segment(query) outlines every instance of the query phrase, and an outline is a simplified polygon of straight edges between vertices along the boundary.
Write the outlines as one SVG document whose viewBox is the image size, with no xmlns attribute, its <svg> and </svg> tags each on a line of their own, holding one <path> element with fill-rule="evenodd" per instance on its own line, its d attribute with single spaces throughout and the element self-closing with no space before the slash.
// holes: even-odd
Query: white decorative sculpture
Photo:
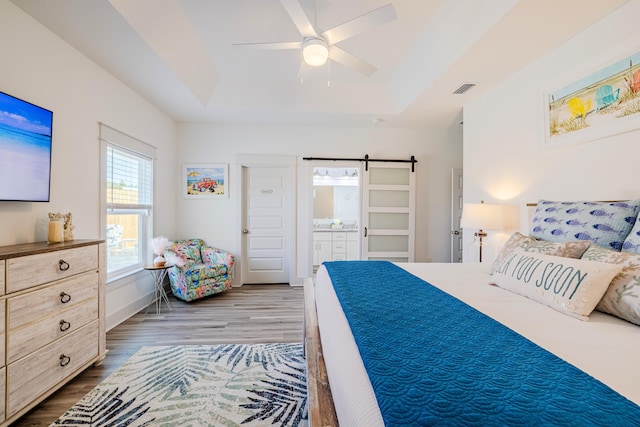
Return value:
<svg viewBox="0 0 640 427">
<path fill-rule="evenodd" d="M 169 244 L 169 240 L 163 236 L 153 237 L 152 245 L 154 254 L 158 256 L 153 260 L 154 266 L 159 267 L 164 266 L 166 261 L 163 255 L 166 249 Z"/>
<path fill-rule="evenodd" d="M 73 229 L 74 227 L 72 223 L 72 215 L 69 211 L 68 213 L 64 214 L 64 241 L 69 241 L 74 240 Z"/>
</svg>

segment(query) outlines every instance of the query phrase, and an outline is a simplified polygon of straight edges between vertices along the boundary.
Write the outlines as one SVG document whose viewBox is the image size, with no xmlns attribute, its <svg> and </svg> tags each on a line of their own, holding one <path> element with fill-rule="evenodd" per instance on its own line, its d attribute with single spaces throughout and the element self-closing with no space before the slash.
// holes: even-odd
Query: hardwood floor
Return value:
<svg viewBox="0 0 640 427">
<path fill-rule="evenodd" d="M 107 356 L 100 366 L 91 367 L 12 425 L 17 426 L 47 426 L 73 405 L 101 381 L 143 346 L 158 345 L 248 343 L 302 342 L 304 307 L 303 288 L 286 285 L 245 285 L 211 297 L 189 303 L 181 301 L 170 295 L 173 311 L 169 311 L 163 304 L 161 314 L 155 315 L 155 306 L 149 307 L 147 315 L 144 310 L 107 332 Z"/>
</svg>

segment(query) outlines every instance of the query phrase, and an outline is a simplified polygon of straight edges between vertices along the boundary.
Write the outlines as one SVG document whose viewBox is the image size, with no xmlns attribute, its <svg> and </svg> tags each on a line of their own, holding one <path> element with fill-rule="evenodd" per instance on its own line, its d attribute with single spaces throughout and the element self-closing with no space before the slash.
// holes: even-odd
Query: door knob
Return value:
<svg viewBox="0 0 640 427">
<path fill-rule="evenodd" d="M 243 229 L 243 234 L 248 234 L 249 232 L 250 231 L 246 228 Z"/>
<path fill-rule="evenodd" d="M 460 231 L 456 230 L 450 232 L 452 233 L 450 234 L 455 235 L 459 235 L 460 233 Z"/>
</svg>

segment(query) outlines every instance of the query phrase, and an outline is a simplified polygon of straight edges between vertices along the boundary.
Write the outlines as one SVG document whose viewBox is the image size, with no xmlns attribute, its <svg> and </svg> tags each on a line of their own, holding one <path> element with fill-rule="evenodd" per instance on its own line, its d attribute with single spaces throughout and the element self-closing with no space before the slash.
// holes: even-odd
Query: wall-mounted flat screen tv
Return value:
<svg viewBox="0 0 640 427">
<path fill-rule="evenodd" d="M 15 201 L 48 202 L 50 195 L 51 162 L 52 146 L 52 112 L 48 110 L 2 92 L 0 92 L 0 201 Z"/>
</svg>

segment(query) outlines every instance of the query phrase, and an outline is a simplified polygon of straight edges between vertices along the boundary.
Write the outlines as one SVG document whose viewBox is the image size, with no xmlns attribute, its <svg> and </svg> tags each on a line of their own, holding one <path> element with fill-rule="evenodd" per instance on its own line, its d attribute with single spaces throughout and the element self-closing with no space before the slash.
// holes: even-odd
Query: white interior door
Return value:
<svg viewBox="0 0 640 427">
<path fill-rule="evenodd" d="M 463 254 L 462 247 L 462 233 L 460 225 L 463 202 L 463 170 L 460 168 L 454 168 L 452 171 L 451 186 L 452 190 L 451 199 L 452 203 L 451 230 L 451 262 L 459 263 L 462 262 Z"/>
<path fill-rule="evenodd" d="M 289 259 L 291 239 L 290 197 L 291 173 L 288 167 L 255 167 L 243 167 L 244 198 L 243 241 L 244 255 L 242 282 L 248 284 L 289 283 Z"/>
<path fill-rule="evenodd" d="M 385 259 L 398 262 L 413 262 L 415 249 L 415 174 L 412 170 L 412 165 L 403 163 L 387 163 L 380 165 L 369 163 L 369 168 L 363 172 L 363 230 L 362 255 L 363 259 Z"/>
</svg>

